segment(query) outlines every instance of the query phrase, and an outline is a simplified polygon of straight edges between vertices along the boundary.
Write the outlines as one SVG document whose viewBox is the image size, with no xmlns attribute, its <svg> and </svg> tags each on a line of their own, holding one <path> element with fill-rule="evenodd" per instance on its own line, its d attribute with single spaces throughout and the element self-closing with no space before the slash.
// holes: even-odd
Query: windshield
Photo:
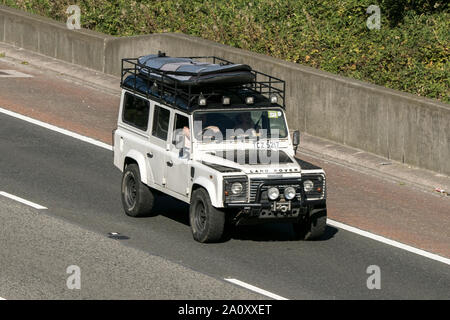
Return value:
<svg viewBox="0 0 450 320">
<path fill-rule="evenodd" d="M 266 138 L 271 139 L 286 138 L 288 134 L 285 122 L 284 113 L 279 109 L 272 109 L 246 110 L 233 110 L 229 111 L 225 110 L 215 111 L 198 111 L 194 113 L 194 134 L 196 139 L 204 142 L 229 140 L 244 139 L 262 139 Z"/>
</svg>

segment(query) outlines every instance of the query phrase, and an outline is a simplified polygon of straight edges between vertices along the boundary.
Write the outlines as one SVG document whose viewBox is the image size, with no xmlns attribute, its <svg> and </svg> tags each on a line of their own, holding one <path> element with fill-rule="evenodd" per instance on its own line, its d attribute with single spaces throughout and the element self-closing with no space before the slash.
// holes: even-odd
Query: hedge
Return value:
<svg viewBox="0 0 450 320">
<path fill-rule="evenodd" d="M 249 50 L 383 86 L 450 103 L 449 85 L 450 79 L 449 49 L 450 37 L 450 15 L 447 1 L 433 0 L 377 0 L 330 0 L 212 0 L 208 1 L 192 0 L 144 0 L 140 1 L 120 0 L 113 1 L 99 0 L 0 0 L 3 4 L 63 21 L 67 19 L 66 8 L 72 4 L 78 4 L 82 10 L 81 22 L 83 27 L 112 35 L 125 36 L 164 32 L 180 32 L 197 36 L 235 47 Z M 372 3 L 381 7 L 381 28 L 369 30 L 365 23 L 369 16 L 366 10 Z"/>
</svg>

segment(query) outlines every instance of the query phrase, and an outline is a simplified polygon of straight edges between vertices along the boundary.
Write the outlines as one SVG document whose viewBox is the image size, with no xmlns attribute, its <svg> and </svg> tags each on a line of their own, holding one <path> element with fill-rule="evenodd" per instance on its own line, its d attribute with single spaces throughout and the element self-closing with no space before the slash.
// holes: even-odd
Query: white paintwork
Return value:
<svg viewBox="0 0 450 320">
<path fill-rule="evenodd" d="M 168 144 L 171 138 L 170 130 L 173 117 L 171 113 L 169 123 L 169 130 L 166 142 L 165 141 L 150 134 L 148 143 L 144 147 L 145 154 L 150 153 L 154 156 L 150 158 L 148 156 L 147 159 L 148 173 L 151 177 L 149 175 L 149 185 L 155 184 L 159 186 L 166 187 L 166 177 L 167 173 L 166 166 L 166 155 L 168 151 Z M 171 111 L 171 109 L 156 103 L 150 100 L 151 102 L 151 106 L 149 120 L 149 130 L 151 134 L 153 127 L 153 118 L 152 116 L 154 112 L 155 106 L 158 106 L 165 109 Z"/>
<path fill-rule="evenodd" d="M 222 192 L 222 179 L 216 174 L 215 170 L 205 166 L 198 166 L 195 168 L 196 172 L 196 176 L 194 180 L 194 185 L 199 185 L 206 189 L 210 196 L 211 202 L 213 206 L 219 208 L 223 207 Z"/>
<path fill-rule="evenodd" d="M 150 177 L 147 172 L 146 158 L 145 160 L 144 156 L 145 155 L 135 149 L 130 149 L 126 154 L 125 158 L 123 159 L 129 158 L 135 160 L 138 164 L 138 166 L 140 170 L 141 179 L 142 183 L 146 184 L 150 183 L 148 182 L 154 180 L 148 180 L 148 178 L 152 179 L 152 178 L 151 174 Z"/>
<path fill-rule="evenodd" d="M 165 163 L 166 165 L 165 170 L 166 188 L 180 195 L 188 201 L 190 198 L 191 183 L 190 178 L 191 173 L 190 168 L 193 162 L 190 159 L 190 149 L 186 151 L 186 156 L 180 156 L 180 150 L 171 142 L 175 139 L 173 136 L 175 129 L 176 116 L 184 116 L 189 120 L 188 116 L 174 109 L 169 126 L 169 136 L 168 141 L 170 142 L 168 150 L 165 155 Z M 171 162 L 172 166 L 168 166 L 167 162 Z"/>
</svg>

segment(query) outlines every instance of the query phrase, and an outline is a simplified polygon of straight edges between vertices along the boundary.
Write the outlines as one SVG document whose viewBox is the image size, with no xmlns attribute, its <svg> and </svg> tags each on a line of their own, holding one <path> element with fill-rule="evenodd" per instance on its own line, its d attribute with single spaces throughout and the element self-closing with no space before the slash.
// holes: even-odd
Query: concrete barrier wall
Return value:
<svg viewBox="0 0 450 320">
<path fill-rule="evenodd" d="M 104 47 L 106 39 L 114 38 L 110 36 L 84 29 L 78 30 L 69 30 L 66 25 L 49 19 L 6 7 L 0 5 L 0 41 L 15 45 L 15 46 L 34 51 L 45 55 L 100 71 L 104 71 Z"/>
<path fill-rule="evenodd" d="M 24 48 L 110 74 L 120 75 L 120 59 L 124 57 L 135 57 L 161 50 L 172 56 L 209 55 L 216 55 L 235 62 L 247 63 L 255 69 L 284 79 L 287 84 L 287 109 L 288 119 L 291 129 L 297 128 L 310 134 L 362 149 L 385 157 L 423 168 L 450 175 L 450 105 L 331 74 L 307 67 L 219 44 L 206 40 L 182 34 L 167 33 L 142 36 L 117 38 L 86 30 L 69 31 L 64 24 L 0 6 L 0 40 Z"/>
</svg>

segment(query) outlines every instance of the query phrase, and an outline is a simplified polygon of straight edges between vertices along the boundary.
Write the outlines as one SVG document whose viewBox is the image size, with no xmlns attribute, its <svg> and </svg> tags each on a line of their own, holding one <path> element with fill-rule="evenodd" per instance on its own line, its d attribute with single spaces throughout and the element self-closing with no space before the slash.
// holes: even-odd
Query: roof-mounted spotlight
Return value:
<svg viewBox="0 0 450 320">
<path fill-rule="evenodd" d="M 224 96 L 223 95 L 222 101 L 223 105 L 230 105 L 231 102 L 230 97 Z"/>
<path fill-rule="evenodd" d="M 278 97 L 274 95 L 273 94 L 270 98 L 270 100 L 272 104 L 276 104 L 278 101 Z"/>
<path fill-rule="evenodd" d="M 198 105 L 201 106 L 206 106 L 206 98 L 204 97 L 202 93 L 201 93 L 198 100 Z"/>
<path fill-rule="evenodd" d="M 254 97 L 252 96 L 247 96 L 245 100 L 246 104 L 253 104 L 254 102 Z"/>
</svg>

